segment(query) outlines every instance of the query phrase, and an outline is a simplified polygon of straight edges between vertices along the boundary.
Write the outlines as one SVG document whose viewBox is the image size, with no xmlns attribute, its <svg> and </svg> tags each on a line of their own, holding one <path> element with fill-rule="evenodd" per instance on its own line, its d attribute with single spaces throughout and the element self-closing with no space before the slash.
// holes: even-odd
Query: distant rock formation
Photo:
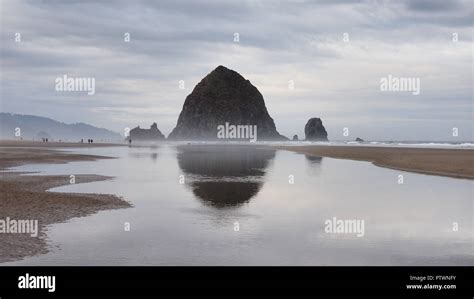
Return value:
<svg viewBox="0 0 474 299">
<path fill-rule="evenodd" d="M 298 141 L 299 139 L 298 140 L 298 135 L 295 134 L 292 139 L 292 141 Z"/>
<path fill-rule="evenodd" d="M 150 128 L 151 129 L 141 129 L 139 126 L 131 130 L 130 131 L 129 139 L 133 141 L 154 141 L 163 140 L 166 138 L 165 137 L 157 127 L 157 123 L 153 123 Z"/>
<path fill-rule="evenodd" d="M 310 118 L 305 126 L 305 132 L 306 140 L 311 141 L 328 141 L 327 135 L 328 135 L 324 127 L 320 118 Z"/>
<path fill-rule="evenodd" d="M 357 142 L 364 142 L 364 140 L 358 137 L 354 140 Z"/>
<path fill-rule="evenodd" d="M 229 69 L 223 66 L 219 66 L 205 77 L 201 81 L 187 97 L 185 101 L 176 126 L 167 138 L 174 140 L 217 140 L 218 126 L 224 126 L 226 123 L 232 126 L 256 126 L 257 134 L 257 140 L 288 140 L 287 138 L 279 134 L 272 119 L 267 111 L 264 100 L 257 88 L 235 71 Z M 223 141 L 226 139 L 218 139 Z"/>
<path fill-rule="evenodd" d="M 118 133 L 102 128 L 95 127 L 89 124 L 81 123 L 68 124 L 56 121 L 52 119 L 44 117 L 32 115 L 24 115 L 0 112 L 0 139 L 16 139 L 20 137 L 16 135 L 19 128 L 21 132 L 21 137 L 25 140 L 34 140 L 46 138 L 50 141 L 57 140 L 77 142 L 82 139 L 86 140 L 90 138 L 97 142 L 104 142 L 102 141 L 114 142 L 123 141 L 123 137 Z"/>
</svg>

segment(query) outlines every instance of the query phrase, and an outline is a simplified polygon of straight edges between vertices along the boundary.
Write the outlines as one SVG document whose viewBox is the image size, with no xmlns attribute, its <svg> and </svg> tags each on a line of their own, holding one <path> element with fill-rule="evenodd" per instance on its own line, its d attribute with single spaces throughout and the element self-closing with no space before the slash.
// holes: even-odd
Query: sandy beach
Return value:
<svg viewBox="0 0 474 299">
<path fill-rule="evenodd" d="M 49 251 L 49 245 L 46 238 L 45 229 L 47 225 L 64 222 L 74 217 L 81 217 L 93 214 L 103 210 L 127 208 L 132 206 L 123 199 L 111 194 L 84 194 L 48 192 L 48 189 L 68 184 L 70 179 L 68 175 L 41 176 L 9 171 L 4 171 L 6 168 L 31 163 L 66 163 L 72 161 L 90 161 L 111 158 L 101 156 L 73 154 L 56 150 L 37 148 L 37 145 L 44 147 L 45 144 L 34 142 L 25 142 L 20 145 L 26 144 L 30 147 L 19 147 L 18 142 L 1 142 L 0 153 L 0 179 L 1 196 L 0 201 L 0 219 L 38 220 L 39 228 L 39 237 L 32 237 L 27 234 L 0 234 L 0 240 L 2 247 L 0 254 L 0 263 L 20 259 Z M 75 184 L 110 179 L 110 177 L 91 175 L 75 175 Z M 47 146 L 54 147 L 54 143 Z M 92 146 L 105 146 L 96 144 Z"/>
<path fill-rule="evenodd" d="M 309 155 L 334 158 L 367 161 L 371 162 L 377 166 L 419 173 L 469 179 L 474 179 L 474 151 L 469 149 L 443 149 L 421 148 L 371 147 L 367 146 L 279 146 L 275 148 L 283 150 L 287 150 Z"/>
<path fill-rule="evenodd" d="M 85 143 L 75 142 L 46 142 L 26 140 L 0 140 L 0 147 L 39 147 L 44 148 L 42 147 L 49 148 L 68 148 L 95 147 L 99 147 L 122 146 L 126 146 L 126 143 L 102 143 L 98 142 L 94 143 L 90 143 L 84 142 Z"/>
</svg>

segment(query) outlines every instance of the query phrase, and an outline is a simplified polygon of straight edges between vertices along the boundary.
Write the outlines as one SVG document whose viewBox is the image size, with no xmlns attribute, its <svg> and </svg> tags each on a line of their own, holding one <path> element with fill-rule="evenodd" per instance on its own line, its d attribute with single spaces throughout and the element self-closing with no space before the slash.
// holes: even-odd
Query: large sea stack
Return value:
<svg viewBox="0 0 474 299">
<path fill-rule="evenodd" d="M 305 127 L 305 132 L 306 140 L 311 141 L 328 141 L 326 129 L 324 127 L 320 118 L 313 118 L 309 119 Z"/>
<path fill-rule="evenodd" d="M 188 95 L 185 101 L 176 126 L 167 138 L 174 140 L 217 140 L 219 126 L 241 126 L 256 126 L 257 132 L 257 140 L 287 140 L 287 138 L 279 134 L 272 119 L 267 111 L 263 97 L 256 87 L 238 73 L 223 66 L 219 66 L 198 83 L 190 95 Z"/>
</svg>

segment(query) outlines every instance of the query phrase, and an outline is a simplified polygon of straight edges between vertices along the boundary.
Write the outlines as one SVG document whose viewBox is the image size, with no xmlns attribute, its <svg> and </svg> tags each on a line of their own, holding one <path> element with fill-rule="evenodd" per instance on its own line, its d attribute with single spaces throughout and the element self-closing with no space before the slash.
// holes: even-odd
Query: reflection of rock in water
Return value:
<svg viewBox="0 0 474 299">
<path fill-rule="evenodd" d="M 248 201 L 258 193 L 263 183 L 261 182 L 226 182 L 213 181 L 209 182 L 192 182 L 193 193 L 208 204 L 219 208 L 239 205 Z"/>
<path fill-rule="evenodd" d="M 322 160 L 323 158 L 319 156 L 307 155 L 305 155 L 308 167 L 307 170 L 307 174 L 310 176 L 319 176 L 321 172 L 321 166 Z"/>
<path fill-rule="evenodd" d="M 152 162 L 156 162 L 158 155 L 157 153 L 129 153 L 129 156 L 133 158 L 137 158 L 140 159 L 144 158 L 149 157 L 154 161 Z"/>
<path fill-rule="evenodd" d="M 250 146 L 228 145 L 188 145 L 184 146 L 179 146 L 177 157 L 179 166 L 186 175 L 186 182 L 192 189 L 194 194 L 207 204 L 219 208 L 237 206 L 246 202 L 256 195 L 263 185 L 263 177 L 270 161 L 275 157 L 275 150 Z"/>
<path fill-rule="evenodd" d="M 321 163 L 322 159 L 322 157 L 318 156 L 309 155 L 305 155 L 305 157 L 309 162 L 314 163 L 319 163 L 317 164 Z"/>
</svg>

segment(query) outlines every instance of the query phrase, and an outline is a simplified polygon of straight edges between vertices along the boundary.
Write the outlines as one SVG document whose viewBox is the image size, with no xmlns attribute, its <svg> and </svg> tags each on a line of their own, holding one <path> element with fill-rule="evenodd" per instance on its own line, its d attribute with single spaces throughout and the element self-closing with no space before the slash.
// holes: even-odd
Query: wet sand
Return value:
<svg viewBox="0 0 474 299">
<path fill-rule="evenodd" d="M 277 146 L 278 149 L 292 151 L 309 155 L 334 158 L 367 161 L 371 162 L 376 166 L 432 175 L 446 176 L 457 178 L 474 179 L 474 150 L 468 149 L 447 149 L 413 148 L 380 147 L 358 146 L 327 146 L 316 145 L 312 146 Z"/>
<path fill-rule="evenodd" d="M 24 140 L 0 140 L 0 147 L 35 147 L 58 148 L 79 147 L 77 148 L 84 147 L 99 147 L 122 146 L 126 146 L 126 143 L 102 143 L 98 142 L 92 143 L 87 143 L 87 140 L 83 143 L 77 142 L 52 142 L 54 141 L 47 142 Z"/>
<path fill-rule="evenodd" d="M 47 192 L 48 189 L 71 183 L 68 175 L 40 176 L 10 171 L 0 172 L 0 220 L 4 220 L 8 217 L 17 220 L 38 220 L 38 227 L 39 233 L 38 237 L 32 237 L 28 234 L 14 234 L 0 233 L 0 263 L 21 259 L 26 257 L 48 252 L 50 248 L 46 236 L 46 226 L 51 224 L 64 222 L 74 217 L 82 217 L 94 214 L 102 210 L 128 208 L 132 205 L 118 196 L 106 194 L 88 194 Z M 50 149 L 30 148 L 20 148 L 13 144 L 2 147 L 6 142 L 0 142 L 0 165 L 0 170 L 4 170 L 9 167 L 32 163 L 64 163 L 72 161 L 90 161 L 109 158 L 100 156 L 74 154 Z M 111 179 L 110 177 L 91 175 L 75 175 L 75 184 Z"/>
</svg>

